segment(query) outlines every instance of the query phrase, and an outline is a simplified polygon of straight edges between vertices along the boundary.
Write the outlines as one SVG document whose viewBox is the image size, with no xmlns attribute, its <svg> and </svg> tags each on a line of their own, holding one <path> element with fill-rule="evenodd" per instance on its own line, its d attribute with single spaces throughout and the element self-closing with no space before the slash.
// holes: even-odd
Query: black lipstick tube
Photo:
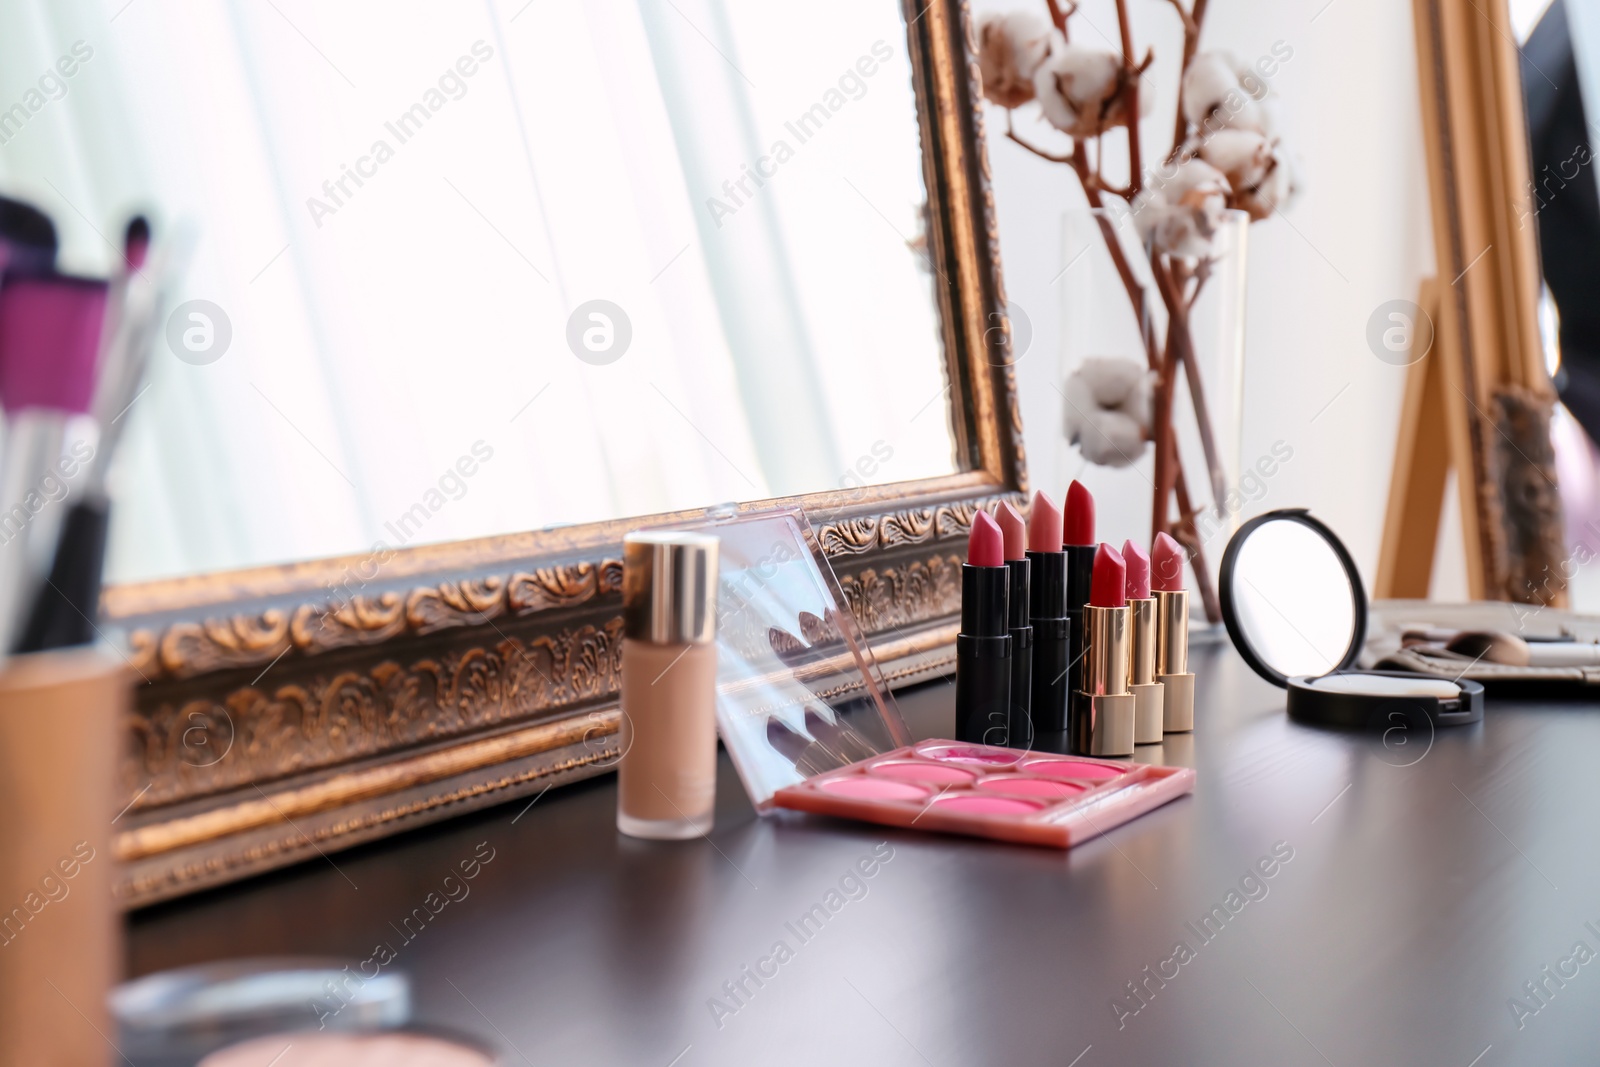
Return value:
<svg viewBox="0 0 1600 1067">
<path fill-rule="evenodd" d="M 1032 566 L 1029 614 L 1033 635 L 1031 701 L 1030 709 L 1032 747 L 1040 751 L 1065 752 L 1070 678 L 1072 625 L 1068 616 L 1066 592 L 1067 556 L 1065 552 L 1030 552 L 1026 553 Z"/>
<path fill-rule="evenodd" d="M 1011 657 L 1010 712 L 1006 745 L 1021 749 L 1031 749 L 1033 744 L 1031 716 L 1032 667 L 1035 635 L 1030 620 L 1031 598 L 1030 594 L 1031 564 L 1027 558 L 1007 560 L 1008 582 L 1008 609 L 1009 631 L 1012 641 Z"/>
<path fill-rule="evenodd" d="M 1067 727 L 1070 732 L 1078 719 L 1088 720 L 1093 713 L 1088 700 L 1082 693 L 1083 688 L 1087 635 L 1084 619 L 1084 608 L 1090 598 L 1097 545 L 1068 545 L 1063 546 L 1066 559 L 1065 589 L 1068 616 L 1071 621 L 1070 654 L 1068 677 Z"/>
<path fill-rule="evenodd" d="M 1006 566 L 988 567 L 964 564 L 962 570 L 962 625 L 957 637 L 956 689 L 956 740 L 971 743 L 1005 745 L 1009 734 L 1012 638 L 1009 632 L 1008 598 L 1009 570 Z"/>
</svg>

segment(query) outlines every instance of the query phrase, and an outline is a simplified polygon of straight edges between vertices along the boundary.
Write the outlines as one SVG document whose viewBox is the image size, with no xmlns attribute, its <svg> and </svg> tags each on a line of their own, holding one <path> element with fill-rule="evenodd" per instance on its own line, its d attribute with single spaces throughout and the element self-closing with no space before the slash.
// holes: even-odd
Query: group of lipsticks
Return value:
<svg viewBox="0 0 1600 1067">
<path fill-rule="evenodd" d="M 1094 499 L 1076 480 L 1068 489 L 1065 514 L 1044 492 L 1036 493 L 1027 522 L 1009 501 L 974 516 L 963 574 L 961 631 L 957 639 L 956 728 L 958 741 L 1094 756 L 1130 756 L 1138 744 L 1159 743 L 1165 734 L 1193 729 L 1193 675 L 1187 672 L 1188 598 L 1183 582 L 1186 554 L 1168 534 L 1159 533 L 1149 554 L 1130 541 L 1121 550 L 1094 541 Z"/>
</svg>

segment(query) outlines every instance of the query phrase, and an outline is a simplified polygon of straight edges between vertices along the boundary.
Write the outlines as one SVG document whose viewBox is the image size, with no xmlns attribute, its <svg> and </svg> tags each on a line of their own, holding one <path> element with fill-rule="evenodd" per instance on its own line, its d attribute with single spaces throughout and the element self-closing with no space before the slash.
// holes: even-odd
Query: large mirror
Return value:
<svg viewBox="0 0 1600 1067">
<path fill-rule="evenodd" d="M 109 271 L 122 218 L 137 209 L 192 246 L 148 390 L 129 411 L 108 577 L 125 582 L 287 562 L 951 474 L 957 472 L 937 272 L 929 257 L 924 161 L 905 22 L 894 0 L 822 0 L 798 20 L 766 6 L 708 0 L 460 5 L 142 0 L 119 10 L 41 2 L 8 5 L 0 20 L 6 70 L 47 72 L 44 105 L 8 130 L 0 160 L 6 190 L 48 208 L 61 232 L 63 266 L 88 273 Z M 75 59 L 70 77 L 55 71 L 58 56 Z"/>
<path fill-rule="evenodd" d="M 495 0 L 482 4 L 317 3 L 312 0 L 21 0 L 0 9 L 0 70 L 39 73 L 0 119 L 0 192 L 44 208 L 57 225 L 62 269 L 104 276 L 119 260 L 118 235 L 135 210 L 185 262 L 112 470 L 112 527 L 100 631 L 142 679 L 128 724 L 118 845 L 125 902 L 156 901 L 609 769 L 617 757 L 621 537 L 629 528 L 781 503 L 805 507 L 852 610 L 896 684 L 950 670 L 959 601 L 960 546 L 976 510 L 1027 488 L 969 22 L 961 0 L 820 0 L 801 9 L 717 0 Z"/>
</svg>

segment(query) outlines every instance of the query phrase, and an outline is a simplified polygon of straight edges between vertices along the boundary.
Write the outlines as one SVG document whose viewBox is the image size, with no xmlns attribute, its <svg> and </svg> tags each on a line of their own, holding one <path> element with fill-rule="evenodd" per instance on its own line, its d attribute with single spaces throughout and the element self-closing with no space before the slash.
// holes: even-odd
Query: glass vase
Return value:
<svg viewBox="0 0 1600 1067">
<path fill-rule="evenodd" d="M 1177 362 L 1171 409 L 1181 480 L 1166 509 L 1169 523 L 1189 515 L 1194 526 L 1190 546 L 1199 549 L 1192 586 L 1200 591 L 1194 607 L 1214 617 L 1218 574 L 1223 549 L 1253 502 L 1265 496 L 1264 476 L 1253 460 L 1248 470 L 1241 455 L 1246 281 L 1249 215 L 1229 210 L 1215 238 L 1212 255 L 1202 263 L 1179 264 L 1173 281 L 1192 301 L 1186 312 L 1191 362 Z M 1066 383 L 1087 359 L 1112 357 L 1160 367 L 1169 341 L 1169 315 L 1151 266 L 1150 249 L 1140 240 L 1129 211 L 1121 206 L 1065 213 L 1060 272 L 1062 319 L 1058 381 L 1068 427 L 1078 414 Z M 1090 462 L 1080 441 L 1076 445 L 1062 436 L 1058 467 L 1090 488 L 1099 504 L 1099 535 L 1106 540 L 1129 538 L 1144 546 L 1151 539 L 1155 476 L 1154 451 L 1147 442 L 1136 455 L 1099 448 L 1101 462 Z"/>
</svg>

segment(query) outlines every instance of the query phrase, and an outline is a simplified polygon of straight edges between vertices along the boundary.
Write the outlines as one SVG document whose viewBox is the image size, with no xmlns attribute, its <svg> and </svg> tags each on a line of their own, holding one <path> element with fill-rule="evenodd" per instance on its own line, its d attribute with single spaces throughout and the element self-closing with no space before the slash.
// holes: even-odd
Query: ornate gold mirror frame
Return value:
<svg viewBox="0 0 1600 1067">
<path fill-rule="evenodd" d="M 602 772 L 618 759 L 621 538 L 632 527 L 701 517 L 700 510 L 395 551 L 109 588 L 105 597 L 108 636 L 121 643 L 143 678 L 127 728 L 122 785 L 129 806 L 117 819 L 121 901 L 130 908 L 203 889 Z M 960 545 L 978 508 L 1026 490 L 1026 467 L 1013 378 L 970 18 L 962 0 L 905 0 L 905 14 L 923 145 L 929 251 L 941 308 L 949 387 L 929 404 L 948 403 L 961 474 L 745 504 L 742 510 L 795 502 L 807 508 L 849 601 L 891 682 L 901 683 L 951 669 L 959 603 Z"/>
</svg>

